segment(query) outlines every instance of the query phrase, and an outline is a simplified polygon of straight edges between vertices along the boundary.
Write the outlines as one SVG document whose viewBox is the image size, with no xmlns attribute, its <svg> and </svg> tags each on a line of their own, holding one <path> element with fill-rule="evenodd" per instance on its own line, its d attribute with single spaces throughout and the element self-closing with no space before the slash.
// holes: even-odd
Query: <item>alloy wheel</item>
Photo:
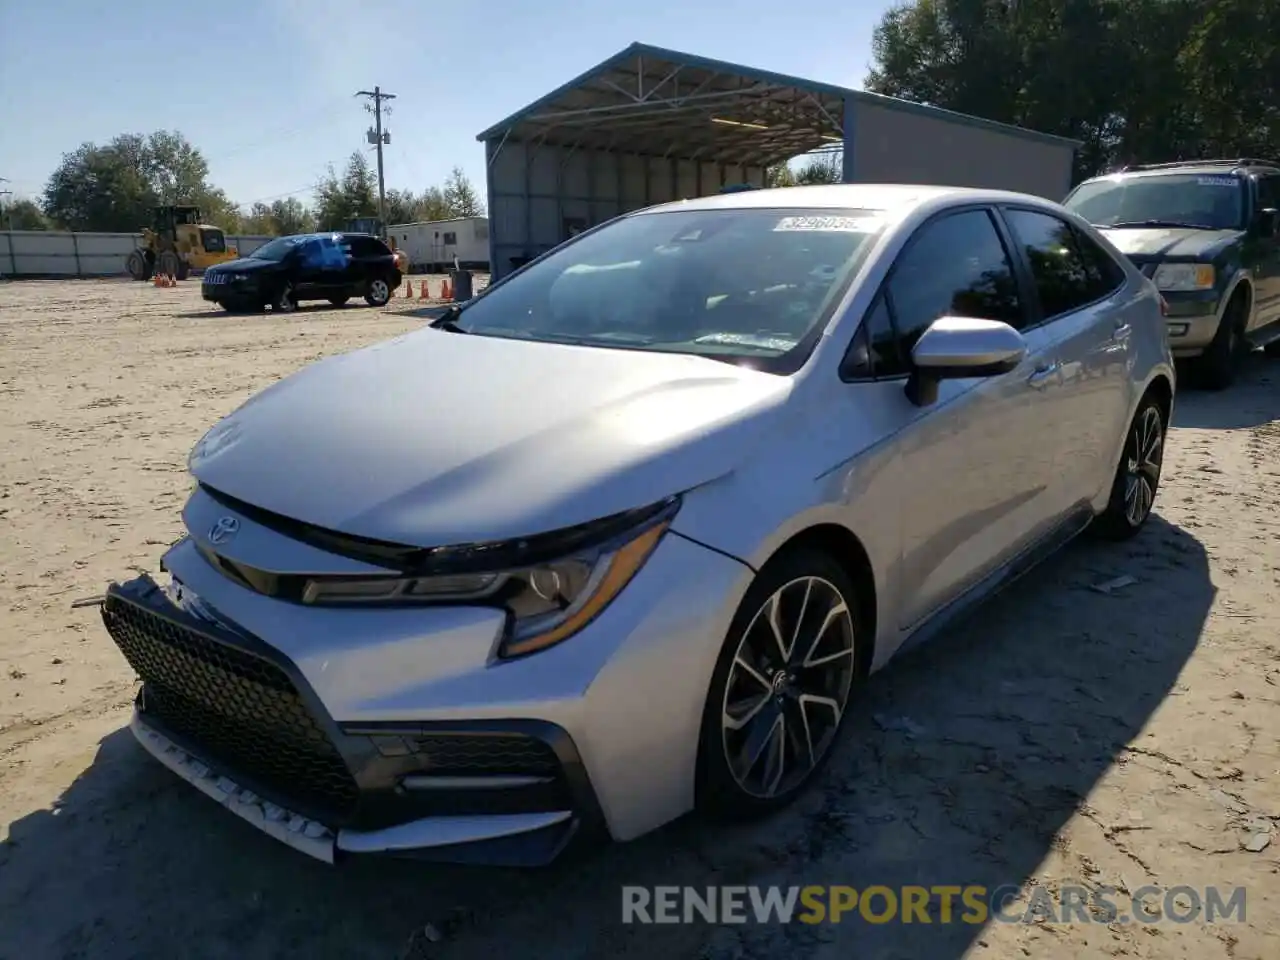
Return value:
<svg viewBox="0 0 1280 960">
<path fill-rule="evenodd" d="M 846 708 L 855 668 L 855 636 L 853 619 L 848 604 L 837 587 L 824 578 L 811 576 L 794 579 L 774 592 L 756 612 L 740 639 L 729 673 L 721 713 L 722 744 L 730 772 L 742 791 L 762 800 L 788 793 L 804 782 L 831 747 Z"/>
<path fill-rule="evenodd" d="M 369 293 L 369 299 L 375 305 L 381 305 L 386 303 L 390 297 L 390 289 L 386 281 L 382 279 L 376 279 L 370 282 Z"/>
<path fill-rule="evenodd" d="M 1158 408 L 1153 405 L 1146 408 L 1133 426 L 1126 450 L 1126 473 L 1124 499 L 1126 520 L 1135 527 L 1142 523 L 1152 508 L 1161 473 L 1162 465 L 1164 432 L 1162 418 Z"/>
</svg>

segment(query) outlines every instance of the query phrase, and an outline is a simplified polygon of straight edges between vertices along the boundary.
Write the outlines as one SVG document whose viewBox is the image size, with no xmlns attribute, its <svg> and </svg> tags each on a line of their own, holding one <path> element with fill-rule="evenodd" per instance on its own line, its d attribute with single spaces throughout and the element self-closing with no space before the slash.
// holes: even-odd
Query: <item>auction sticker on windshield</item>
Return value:
<svg viewBox="0 0 1280 960">
<path fill-rule="evenodd" d="M 1203 186 L 1236 187 L 1239 183 L 1237 178 L 1229 176 L 1205 176 L 1198 178 L 1197 184 Z"/>
<path fill-rule="evenodd" d="M 840 232 L 869 233 L 875 231 L 880 225 L 879 219 L 870 217 L 830 216 L 788 216 L 780 219 L 773 232 Z"/>
</svg>

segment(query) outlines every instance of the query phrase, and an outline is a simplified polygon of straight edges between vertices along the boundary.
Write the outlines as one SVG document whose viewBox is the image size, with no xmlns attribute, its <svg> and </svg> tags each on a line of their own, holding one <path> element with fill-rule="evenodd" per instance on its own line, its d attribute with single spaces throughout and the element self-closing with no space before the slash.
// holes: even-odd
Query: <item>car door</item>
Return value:
<svg viewBox="0 0 1280 960">
<path fill-rule="evenodd" d="M 1054 456 L 1045 432 L 1053 434 L 1050 391 L 1059 376 L 1052 363 L 1049 338 L 1045 329 L 1027 329 L 1031 320 L 1024 291 L 994 211 L 982 206 L 945 214 L 922 225 L 898 257 L 866 322 L 884 343 L 884 325 L 892 327 L 892 346 L 878 349 L 878 380 L 891 373 L 905 378 L 910 369 L 910 349 L 939 316 L 956 315 L 1004 321 L 1027 333 L 1028 355 L 1014 371 L 998 376 L 943 381 L 936 403 L 922 409 L 895 400 L 904 427 L 892 442 L 898 446 L 901 542 L 899 628 L 910 629 L 1030 545 L 1054 520 L 1049 502 Z"/>
<path fill-rule="evenodd" d="M 294 284 L 296 295 L 304 300 L 325 296 L 325 254 L 321 239 L 317 237 L 310 237 L 303 241 L 293 255 L 295 259 L 294 274 Z"/>
<path fill-rule="evenodd" d="M 1044 346 L 1060 375 L 1043 392 L 1052 428 L 1052 484 L 1049 505 L 1056 514 L 1064 514 L 1094 498 L 1113 477 L 1115 439 L 1123 434 L 1131 400 L 1127 372 L 1134 318 L 1127 311 L 1141 308 L 1118 296 L 1127 276 L 1104 249 L 1062 217 L 1040 209 L 1008 205 L 1000 210 L 1031 282 L 1037 326 L 1044 336 Z M 1048 447 L 1051 438 L 1046 432 L 1042 438 Z"/>
<path fill-rule="evenodd" d="M 383 276 L 389 273 L 394 259 L 394 254 L 376 238 L 368 236 L 351 236 L 349 240 L 352 253 L 351 291 L 353 295 L 363 295 L 369 281 L 376 276 Z"/>
<path fill-rule="evenodd" d="M 1255 220 L 1246 243 L 1252 255 L 1255 285 L 1255 328 L 1280 322 L 1280 236 L 1274 235 L 1268 236 L 1258 233 L 1256 214 L 1265 209 L 1280 209 L 1280 174 L 1265 173 L 1257 176 L 1256 189 Z"/>
</svg>

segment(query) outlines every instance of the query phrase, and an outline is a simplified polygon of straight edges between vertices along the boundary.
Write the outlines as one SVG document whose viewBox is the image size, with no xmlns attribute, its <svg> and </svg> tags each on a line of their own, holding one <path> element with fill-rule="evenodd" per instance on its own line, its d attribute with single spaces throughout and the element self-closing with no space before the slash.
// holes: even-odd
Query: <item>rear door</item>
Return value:
<svg viewBox="0 0 1280 960">
<path fill-rule="evenodd" d="M 1130 404 L 1127 369 L 1133 321 L 1126 298 L 1119 296 L 1127 276 L 1104 249 L 1065 219 L 1040 209 L 1005 206 L 1001 210 L 1032 286 L 1036 328 L 1060 376 L 1042 392 L 1050 411 L 1042 441 L 1053 463 L 1050 504 L 1055 513 L 1064 513 L 1095 497 L 1113 476 L 1115 439 L 1122 435 Z"/>
<path fill-rule="evenodd" d="M 939 316 L 956 315 L 1004 321 L 1025 333 L 1029 355 L 1014 371 L 1000 376 L 944 381 L 937 402 L 924 410 L 902 408 L 908 420 L 897 441 L 901 455 L 900 522 L 902 541 L 902 595 L 900 628 L 912 628 L 1031 545 L 1055 522 L 1052 494 L 1055 450 L 1049 438 L 1060 432 L 1052 404 L 1058 379 L 1047 329 L 1032 327 L 1033 317 L 1003 229 L 991 208 L 974 207 L 935 218 L 921 227 L 897 260 L 866 323 L 883 331 L 875 339 L 888 344 L 877 349 L 878 380 L 895 373 L 905 378 L 910 369 L 910 351 L 920 336 Z"/>
<path fill-rule="evenodd" d="M 1255 318 L 1255 327 L 1280 322 L 1280 236 L 1265 237 L 1255 235 L 1256 224 L 1247 242 L 1251 250 L 1254 270 L 1256 303 Z M 1280 174 L 1264 173 L 1257 177 L 1256 184 L 1257 194 L 1255 212 L 1265 209 L 1280 209 Z"/>
<path fill-rule="evenodd" d="M 348 238 L 352 249 L 353 267 L 351 282 L 353 286 L 352 292 L 358 295 L 363 294 L 369 280 L 379 276 L 385 277 L 392 269 L 394 262 L 394 253 L 379 240 L 371 236 L 352 236 Z"/>
</svg>

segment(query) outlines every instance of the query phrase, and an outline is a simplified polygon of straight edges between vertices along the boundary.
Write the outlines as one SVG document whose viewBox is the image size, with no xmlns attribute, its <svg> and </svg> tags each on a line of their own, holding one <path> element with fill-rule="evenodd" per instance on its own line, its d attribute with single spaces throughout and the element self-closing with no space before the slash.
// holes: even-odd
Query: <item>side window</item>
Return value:
<svg viewBox="0 0 1280 960">
<path fill-rule="evenodd" d="M 446 245 L 454 245 L 457 243 L 456 232 L 445 232 L 443 235 L 443 243 Z"/>
<path fill-rule="evenodd" d="M 1123 269 L 1104 248 L 1089 236 L 1077 229 L 1072 229 L 1072 235 L 1089 274 L 1089 281 L 1094 287 L 1093 300 L 1101 299 L 1115 292 L 1125 281 L 1126 277 Z"/>
<path fill-rule="evenodd" d="M 905 371 L 905 366 L 899 358 L 897 339 L 890 317 L 885 296 L 881 294 L 867 313 L 842 366 L 842 374 L 846 380 L 896 376 Z"/>
<path fill-rule="evenodd" d="M 922 227 L 895 265 L 888 286 L 889 304 L 898 335 L 895 373 L 907 373 L 907 360 L 916 341 L 935 320 L 944 315 L 969 317 L 1003 321 L 1019 329 L 1027 325 L 1010 260 L 989 213 L 980 209 L 950 215 Z M 881 375 L 891 375 L 887 368 Z"/>
<path fill-rule="evenodd" d="M 1280 209 L 1280 176 L 1273 174 L 1261 175 L 1257 180 L 1258 198 L 1258 209 Z"/>
<path fill-rule="evenodd" d="M 324 266 L 324 253 L 320 239 L 312 238 L 304 242 L 301 252 L 301 261 L 307 268 L 318 268 Z"/>
<path fill-rule="evenodd" d="M 1100 298 L 1097 279 L 1091 279 L 1091 273 L 1076 243 L 1075 233 L 1065 221 L 1044 213 L 1016 209 L 1006 211 L 1006 218 L 1017 241 L 1021 245 L 1031 269 L 1045 320 L 1074 311 Z"/>
</svg>

